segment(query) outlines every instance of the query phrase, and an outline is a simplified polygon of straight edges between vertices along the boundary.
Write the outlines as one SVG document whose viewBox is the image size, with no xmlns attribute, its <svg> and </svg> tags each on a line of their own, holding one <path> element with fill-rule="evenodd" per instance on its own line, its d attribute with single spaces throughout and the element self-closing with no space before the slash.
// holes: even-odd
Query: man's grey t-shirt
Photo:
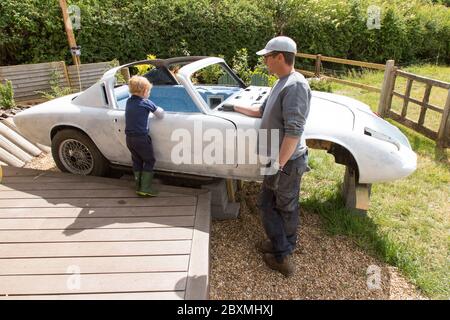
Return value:
<svg viewBox="0 0 450 320">
<path fill-rule="evenodd" d="M 297 72 L 293 72 L 288 75 L 279 79 L 275 84 L 265 102 L 261 105 L 260 109 L 262 116 L 261 129 L 267 129 L 267 140 L 266 149 L 264 146 L 264 138 L 260 143 L 259 155 L 271 156 L 271 129 L 279 130 L 278 154 L 275 155 L 278 156 L 284 136 L 300 137 L 296 150 L 290 158 L 295 159 L 305 153 L 307 149 L 305 139 L 303 134 L 305 125 L 310 109 L 311 91 L 308 83 L 304 76 Z"/>
</svg>

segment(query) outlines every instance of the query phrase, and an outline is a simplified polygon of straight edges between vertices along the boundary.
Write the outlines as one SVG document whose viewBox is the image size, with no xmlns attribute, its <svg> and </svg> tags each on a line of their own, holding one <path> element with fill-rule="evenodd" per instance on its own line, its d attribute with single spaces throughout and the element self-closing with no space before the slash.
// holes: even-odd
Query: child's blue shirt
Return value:
<svg viewBox="0 0 450 320">
<path fill-rule="evenodd" d="M 125 134 L 129 136 L 133 136 L 148 135 L 148 120 L 149 112 L 156 112 L 157 107 L 152 101 L 148 99 L 144 99 L 136 95 L 132 95 L 128 100 L 126 104 L 125 115 L 125 120 L 126 124 L 125 129 Z"/>
</svg>

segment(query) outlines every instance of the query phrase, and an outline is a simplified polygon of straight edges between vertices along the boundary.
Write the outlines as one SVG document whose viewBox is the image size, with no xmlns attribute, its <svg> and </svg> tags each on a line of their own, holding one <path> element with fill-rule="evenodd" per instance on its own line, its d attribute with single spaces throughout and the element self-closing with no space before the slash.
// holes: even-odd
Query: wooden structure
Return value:
<svg viewBox="0 0 450 320">
<path fill-rule="evenodd" d="M 29 102 L 43 102 L 44 100 L 38 91 L 42 91 L 46 92 L 51 90 L 50 81 L 55 72 L 60 87 L 69 87 L 75 92 L 86 89 L 100 79 L 103 74 L 112 67 L 112 62 L 104 62 L 80 65 L 66 66 L 64 61 L 35 64 L 0 67 L 0 83 L 9 79 L 12 83 L 14 94 L 14 100 L 24 103 Z"/>
<path fill-rule="evenodd" d="M 380 97 L 378 110 L 378 114 L 383 117 L 389 117 L 406 126 L 436 141 L 437 146 L 441 148 L 446 148 L 450 147 L 450 83 L 433 79 L 403 71 L 396 67 L 394 60 L 388 60 L 385 65 L 381 64 L 352 60 L 325 56 L 302 53 L 295 54 L 300 58 L 311 59 L 315 60 L 315 72 L 300 69 L 296 69 L 306 76 L 324 79 L 370 91 L 380 93 Z M 327 76 L 322 73 L 322 62 L 328 62 L 379 70 L 384 70 L 384 79 L 381 88 L 333 77 Z M 445 104 L 442 108 L 429 103 L 431 91 L 434 86 L 448 90 L 448 95 Z M 427 110 L 432 110 L 442 114 L 439 129 L 435 131 L 425 126 L 424 123 Z M 425 84 L 426 87 L 422 101 L 410 97 L 413 81 Z M 420 106 L 421 110 L 417 123 L 407 117 L 407 109 L 410 102 Z M 404 93 L 394 91 L 397 77 L 402 77 L 407 79 L 407 85 Z M 393 96 L 403 99 L 403 107 L 401 113 L 397 113 L 391 109 L 392 101 Z"/>
<path fill-rule="evenodd" d="M 306 76 L 315 77 L 328 80 L 347 85 L 356 87 L 370 91 L 375 92 L 381 92 L 381 89 L 376 87 L 364 84 L 354 82 L 334 77 L 327 76 L 321 71 L 322 67 L 322 62 L 328 62 L 341 64 L 362 67 L 372 69 L 381 70 L 385 70 L 386 66 L 382 64 L 373 63 L 354 60 L 345 59 L 326 56 L 322 56 L 321 54 L 315 54 L 317 55 L 302 53 L 297 53 L 296 57 L 315 60 L 315 72 L 299 69 L 295 69 Z"/>
<path fill-rule="evenodd" d="M 77 47 L 76 41 L 73 32 L 73 27 L 68 13 L 68 9 L 67 5 L 66 0 L 59 0 L 59 2 L 62 12 L 65 29 L 69 45 L 70 48 L 74 48 Z M 79 65 L 81 64 L 80 59 L 81 58 L 73 53 L 72 52 L 72 56 L 74 64 L 75 65 Z"/>
<path fill-rule="evenodd" d="M 70 86 L 68 79 L 65 63 L 61 61 L 58 62 L 54 62 L 35 64 L 0 67 L 0 82 L 7 80 L 11 80 L 14 92 L 14 99 L 19 102 L 28 101 L 43 101 L 41 94 L 35 92 L 37 91 L 46 91 L 50 90 L 50 82 L 54 71 L 61 87 L 66 87 Z"/>
<path fill-rule="evenodd" d="M 86 89 L 91 86 L 98 81 L 101 77 L 108 69 L 112 68 L 112 62 L 101 62 L 99 63 L 95 63 L 78 65 L 73 65 L 67 66 L 67 71 L 68 81 L 71 87 L 75 91 L 81 91 Z"/>
<path fill-rule="evenodd" d="M 86 176 L 76 176 L 64 173 L 7 167 L 3 167 L 3 180 L 0 186 L 0 299 L 208 299 L 210 206 L 210 194 L 204 190 L 159 185 L 161 195 L 155 198 L 140 198 L 135 195 L 132 181 Z"/>
<path fill-rule="evenodd" d="M 390 60 L 386 69 L 384 78 L 383 89 L 380 98 L 378 113 L 383 116 L 389 117 L 406 126 L 413 129 L 431 139 L 436 141 L 437 147 L 446 148 L 450 147 L 450 83 L 416 75 L 411 73 L 400 70 L 394 66 L 394 62 Z M 436 87 L 448 90 L 447 98 L 444 106 L 440 107 L 429 103 L 432 87 Z M 424 125 L 427 110 L 432 110 L 441 114 L 439 129 L 435 131 L 429 128 Z M 411 97 L 411 89 L 414 81 L 426 85 L 422 100 L 418 100 Z M 407 111 L 410 103 L 420 106 L 420 114 L 417 123 L 407 117 Z M 404 93 L 395 91 L 395 85 L 397 77 L 402 77 L 408 79 Z M 391 109 L 392 103 L 392 98 L 395 96 L 403 100 L 401 113 L 398 113 Z"/>
</svg>

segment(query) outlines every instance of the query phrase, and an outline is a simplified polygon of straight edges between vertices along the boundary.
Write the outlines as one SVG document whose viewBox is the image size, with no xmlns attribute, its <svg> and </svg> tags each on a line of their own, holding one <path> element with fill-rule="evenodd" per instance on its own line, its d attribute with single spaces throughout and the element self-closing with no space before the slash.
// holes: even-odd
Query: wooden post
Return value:
<svg viewBox="0 0 450 320">
<path fill-rule="evenodd" d="M 226 184 L 228 196 L 229 202 L 235 202 L 235 194 L 233 182 L 233 179 L 226 179 Z"/>
<path fill-rule="evenodd" d="M 72 24 L 70 18 L 68 14 L 68 10 L 66 0 L 59 0 L 59 3 L 62 11 L 64 23 L 65 28 L 69 45 L 70 49 L 77 46 L 73 32 L 73 29 Z M 74 54 L 72 54 L 73 61 L 75 65 L 79 65 L 80 63 L 80 58 Z"/>
<path fill-rule="evenodd" d="M 387 60 L 386 65 L 383 83 L 381 91 L 379 104 L 378 109 L 378 113 L 381 117 L 385 117 L 387 114 L 387 112 L 390 108 L 390 104 L 392 100 L 392 93 L 395 83 L 395 60 Z"/>
<path fill-rule="evenodd" d="M 67 86 L 71 88 L 72 86 L 71 81 L 70 83 L 70 79 L 67 68 L 65 61 L 61 61 L 60 64 L 61 64 L 61 68 L 63 69 L 65 80 L 66 78 Z"/>
<path fill-rule="evenodd" d="M 244 181 L 242 180 L 238 180 L 237 183 L 237 187 L 238 191 L 242 191 L 244 186 Z"/>
<path fill-rule="evenodd" d="M 446 101 L 444 108 L 440 125 L 437 138 L 437 146 L 443 148 L 449 147 L 450 145 L 450 93 L 450 89 L 449 89 Z"/>
<path fill-rule="evenodd" d="M 347 166 L 345 172 L 344 179 L 342 187 L 342 194 L 345 201 L 345 206 L 350 209 L 352 209 L 359 213 L 365 213 L 369 209 L 371 189 L 371 184 L 360 184 L 356 179 L 356 172 L 351 168 Z"/>
<path fill-rule="evenodd" d="M 407 100 L 410 98 L 411 91 L 413 80 L 408 78 L 407 81 L 407 83 L 405 91 L 405 96 L 407 99 L 404 99 L 403 106 L 401 114 L 402 119 L 403 118 L 405 118 L 407 114 L 407 109 L 409 100 Z"/>
<path fill-rule="evenodd" d="M 124 68 L 120 70 L 121 73 L 124 78 L 124 81 L 125 79 L 126 83 L 128 83 L 130 79 L 130 74 L 128 66 L 127 68 Z"/>
<path fill-rule="evenodd" d="M 423 105 L 421 106 L 421 110 L 418 122 L 419 125 L 422 126 L 424 124 L 425 116 L 427 110 L 427 106 L 429 101 L 430 93 L 431 93 L 432 85 L 429 83 L 427 83 L 424 95 L 423 100 L 422 99 Z"/>
<path fill-rule="evenodd" d="M 321 62 L 321 54 L 317 54 L 316 56 L 315 67 L 315 76 L 318 78 L 320 78 Z"/>
</svg>

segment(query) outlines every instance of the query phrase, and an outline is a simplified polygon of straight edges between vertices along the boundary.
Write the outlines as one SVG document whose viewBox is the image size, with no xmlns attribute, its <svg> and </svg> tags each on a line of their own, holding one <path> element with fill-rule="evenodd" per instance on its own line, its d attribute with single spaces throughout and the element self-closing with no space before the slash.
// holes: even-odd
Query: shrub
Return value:
<svg viewBox="0 0 450 320">
<path fill-rule="evenodd" d="M 74 32 L 78 43 L 82 47 L 82 63 L 105 61 L 117 59 L 124 63 L 139 60 L 148 52 L 152 52 L 163 58 L 181 55 L 222 55 L 230 62 L 236 51 L 243 48 L 247 49 L 249 66 L 257 65 L 257 57 L 254 53 L 263 47 L 270 38 L 278 34 L 288 35 L 298 42 L 299 51 L 383 63 L 387 59 L 395 59 L 402 64 L 426 60 L 450 63 L 450 12 L 447 0 L 436 0 L 435 4 L 427 0 L 356 0 L 346 1 L 324 0 L 198 0 L 194 1 L 180 0 L 152 1 L 148 0 L 123 2 L 116 0 L 68 0 L 69 4 L 79 5 L 81 12 L 81 29 Z M 1 0 L 0 8 L 0 65 L 32 63 L 63 60 L 71 62 L 59 4 L 52 0 Z M 378 5 L 381 9 L 381 28 L 368 30 L 366 23 L 368 5 Z"/>
<path fill-rule="evenodd" d="M 7 79 L 3 85 L 0 81 L 0 107 L 3 107 L 4 109 L 8 109 L 12 108 L 16 106 L 14 99 L 14 93 L 13 89 L 12 82 L 8 80 Z"/>
</svg>

